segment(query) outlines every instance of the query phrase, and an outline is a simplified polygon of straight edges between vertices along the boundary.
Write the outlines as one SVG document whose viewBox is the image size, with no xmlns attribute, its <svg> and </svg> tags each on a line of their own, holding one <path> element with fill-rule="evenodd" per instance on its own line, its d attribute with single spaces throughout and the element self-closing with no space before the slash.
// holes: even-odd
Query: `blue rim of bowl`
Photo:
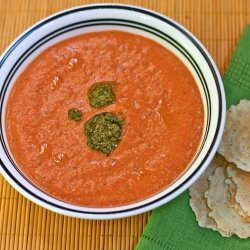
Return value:
<svg viewBox="0 0 250 250">
<path fill-rule="evenodd" d="M 10 172 L 1 159 L 0 158 L 0 163 L 3 169 L 12 180 L 27 193 L 43 203 L 64 211 L 83 214 L 94 214 L 99 215 L 123 213 L 139 210 L 165 199 L 187 184 L 196 174 L 207 160 L 215 145 L 220 131 L 220 124 L 222 120 L 222 104 L 221 89 L 217 75 L 213 65 L 206 53 L 193 36 L 187 31 L 171 20 L 156 13 L 145 9 L 137 8 L 135 6 L 117 5 L 93 5 L 91 6 L 79 7 L 75 9 L 70 9 L 46 19 L 33 27 L 21 36 L 7 51 L 0 62 L 0 69 L 6 60 L 17 46 L 26 38 L 42 26 L 58 18 L 81 11 L 101 9 L 122 9 L 145 14 L 161 20 L 179 31 L 193 43 L 202 55 L 207 63 L 210 69 L 214 79 L 218 93 L 219 110 L 218 115 L 218 121 L 215 134 L 213 140 L 205 158 L 202 161 L 197 169 L 179 186 L 167 194 L 155 200 L 145 204 L 126 209 L 104 212 L 83 211 L 81 210 L 66 208 L 48 201 L 36 195 L 20 183 Z M 109 19 L 94 19 L 70 24 L 48 34 L 34 44 L 22 54 L 14 65 L 6 78 L 0 92 L 0 112 L 2 113 L 4 97 L 10 82 L 15 73 L 24 60 L 40 46 L 59 35 L 74 29 L 98 25 L 126 26 L 132 28 L 141 29 L 159 37 L 168 42 L 183 54 L 194 68 L 203 86 L 206 99 L 208 113 L 207 124 L 204 138 L 201 147 L 202 148 L 206 140 L 210 125 L 211 111 L 211 98 L 209 95 L 206 85 L 205 79 L 199 66 L 185 48 L 172 38 L 161 31 L 148 25 L 124 19 Z M 27 179 L 16 165 L 8 151 L 4 138 L 2 129 L 3 125 L 3 121 L 1 120 L 0 140 L 6 154 L 10 161 L 23 178 L 36 188 L 47 195 L 50 196 Z M 59 201 L 62 201 L 55 197 L 51 196 Z M 75 205 L 73 204 L 67 203 L 70 205 Z M 199 151 L 197 155 L 201 152 Z"/>
</svg>

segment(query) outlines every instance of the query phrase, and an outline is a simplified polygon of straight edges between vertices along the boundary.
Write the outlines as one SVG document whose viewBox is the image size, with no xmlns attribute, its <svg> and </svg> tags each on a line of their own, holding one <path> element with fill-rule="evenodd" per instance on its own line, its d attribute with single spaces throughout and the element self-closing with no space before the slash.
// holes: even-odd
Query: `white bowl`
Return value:
<svg viewBox="0 0 250 250">
<path fill-rule="evenodd" d="M 36 24 L 19 36 L 4 52 L 0 59 L 1 115 L 1 142 L 0 146 L 1 164 L 0 170 L 2 174 L 9 182 L 15 188 L 26 197 L 36 203 L 50 210 L 69 216 L 91 219 L 110 219 L 130 216 L 151 210 L 168 202 L 183 192 L 196 180 L 209 164 L 215 153 L 221 139 L 225 120 L 225 96 L 222 82 L 217 69 L 211 57 L 203 46 L 190 32 L 174 21 L 158 13 L 135 6 L 112 4 L 98 4 L 77 7 L 60 12 L 47 18 Z M 184 174 L 168 188 L 149 198 L 139 202 L 125 206 L 110 208 L 92 208 L 74 205 L 58 200 L 39 189 L 22 175 L 10 153 L 5 132 L 5 108 L 9 93 L 18 75 L 41 51 L 54 44 L 69 37 L 92 31 L 111 30 L 109 29 L 131 32 L 151 38 L 169 49 L 183 61 L 192 73 L 196 80 L 202 96 L 205 112 L 205 127 L 201 145 L 194 159 Z"/>
</svg>

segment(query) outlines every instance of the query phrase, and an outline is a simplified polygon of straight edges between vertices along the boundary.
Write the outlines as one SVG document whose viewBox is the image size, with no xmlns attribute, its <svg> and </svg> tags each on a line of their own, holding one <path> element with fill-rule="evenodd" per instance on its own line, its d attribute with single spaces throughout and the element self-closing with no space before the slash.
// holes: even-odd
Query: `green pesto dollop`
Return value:
<svg viewBox="0 0 250 250">
<path fill-rule="evenodd" d="M 77 121 L 81 121 L 82 116 L 82 112 L 76 108 L 71 108 L 68 112 L 68 119 L 70 120 Z"/>
<path fill-rule="evenodd" d="M 87 144 L 91 149 L 99 151 L 106 155 L 110 155 L 112 152 L 118 145 L 121 140 L 122 134 L 123 132 L 124 118 L 119 118 L 115 115 L 111 113 L 106 112 L 104 113 L 99 113 L 94 116 L 89 120 L 85 122 L 84 127 L 84 132 L 87 139 Z"/>
<path fill-rule="evenodd" d="M 114 103 L 115 101 L 116 93 L 113 91 L 114 83 L 110 83 L 105 82 L 95 85 L 90 89 L 88 97 L 89 97 L 90 106 L 94 108 L 100 108 Z"/>
</svg>

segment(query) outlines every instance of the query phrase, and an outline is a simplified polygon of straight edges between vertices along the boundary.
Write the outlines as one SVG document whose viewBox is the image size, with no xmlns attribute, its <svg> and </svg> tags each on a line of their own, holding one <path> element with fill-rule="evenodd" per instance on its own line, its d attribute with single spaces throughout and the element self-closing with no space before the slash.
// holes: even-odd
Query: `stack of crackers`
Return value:
<svg viewBox="0 0 250 250">
<path fill-rule="evenodd" d="M 196 216 L 199 226 L 212 229 L 218 231 L 223 237 L 229 237 L 234 234 L 241 238 L 246 238 L 250 237 L 250 139 L 250 101 L 246 100 L 241 100 L 237 106 L 233 106 L 227 111 L 225 129 L 217 153 L 212 161 L 200 178 L 189 188 L 190 200 L 190 205 Z"/>
</svg>

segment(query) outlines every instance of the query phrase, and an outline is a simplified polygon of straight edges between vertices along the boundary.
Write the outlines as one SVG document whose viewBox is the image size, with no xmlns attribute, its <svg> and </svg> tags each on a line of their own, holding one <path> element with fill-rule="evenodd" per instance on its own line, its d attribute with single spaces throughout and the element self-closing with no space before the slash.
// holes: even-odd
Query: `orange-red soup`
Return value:
<svg viewBox="0 0 250 250">
<path fill-rule="evenodd" d="M 108 207 L 124 205 L 139 201 L 155 194 L 169 186 L 184 172 L 197 151 L 202 136 L 204 113 L 200 92 L 192 75 L 187 68 L 174 54 L 155 42 L 144 37 L 128 33 L 116 31 L 107 31 L 85 34 L 65 40 L 49 48 L 43 52 L 24 70 L 15 83 L 8 100 L 6 116 L 6 127 L 8 143 L 15 160 L 22 171 L 34 184 L 49 194 L 64 201 L 75 204 L 92 207 Z M 100 152 L 91 150 L 86 144 L 86 139 L 83 126 L 86 121 L 99 112 L 110 112 L 125 119 L 124 130 L 120 144 L 110 155 L 106 156 Z M 88 90 L 92 85 L 104 81 L 115 82 L 116 100 L 114 104 L 98 109 L 91 108 L 88 99 Z M 73 107 L 78 108 L 83 114 L 81 122 L 70 121 L 67 116 L 68 110 Z"/>
</svg>

